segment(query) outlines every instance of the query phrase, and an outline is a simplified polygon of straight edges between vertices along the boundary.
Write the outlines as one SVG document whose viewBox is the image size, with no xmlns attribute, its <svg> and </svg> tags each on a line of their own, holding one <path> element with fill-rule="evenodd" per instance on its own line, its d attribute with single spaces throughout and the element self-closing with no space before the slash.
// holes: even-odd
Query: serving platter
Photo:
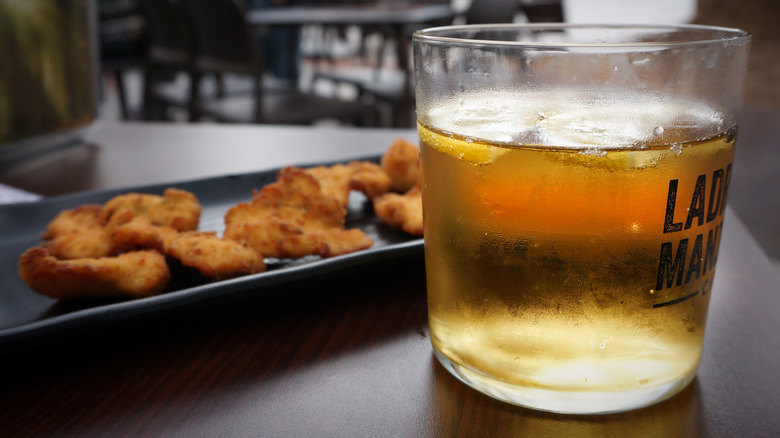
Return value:
<svg viewBox="0 0 780 438">
<path fill-rule="evenodd" d="M 423 246 L 421 238 L 412 236 L 383 224 L 374 214 L 370 201 L 361 193 L 353 191 L 350 196 L 345 228 L 359 228 L 375 241 L 371 249 L 326 259 L 314 256 L 296 260 L 265 259 L 269 269 L 265 272 L 223 281 L 173 286 L 161 294 L 146 298 L 127 300 L 78 300 L 71 302 L 54 300 L 33 292 L 19 277 L 17 268 L 18 258 L 26 249 L 39 243 L 41 233 L 49 222 L 61 211 L 85 204 L 102 204 L 116 195 L 130 192 L 160 194 L 170 186 L 190 191 L 196 195 L 203 207 L 200 230 L 222 232 L 224 228 L 223 215 L 233 205 L 250 200 L 253 191 L 275 181 L 279 169 L 170 183 L 86 192 L 44 199 L 37 202 L 0 205 L 0 345 L 35 339 L 77 328 L 81 329 L 109 321 L 114 322 L 158 312 L 183 308 L 201 302 L 224 299 L 251 290 L 253 294 L 273 294 L 283 285 L 304 281 L 364 264 L 420 252 Z M 358 160 L 378 162 L 379 157 L 358 158 Z M 305 167 L 336 164 L 332 162 L 298 166 Z"/>
</svg>

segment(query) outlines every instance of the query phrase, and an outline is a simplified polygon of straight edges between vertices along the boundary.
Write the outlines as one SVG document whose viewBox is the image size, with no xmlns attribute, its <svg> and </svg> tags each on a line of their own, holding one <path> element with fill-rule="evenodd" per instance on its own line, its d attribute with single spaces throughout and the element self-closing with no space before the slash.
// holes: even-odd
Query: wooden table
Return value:
<svg viewBox="0 0 780 438">
<path fill-rule="evenodd" d="M 270 295 L 239 297 L 136 318 L 70 334 L 53 341 L 42 340 L 0 351 L 0 436 L 127 436 L 392 437 L 509 436 L 771 437 L 780 432 L 780 392 L 778 335 L 780 331 L 780 277 L 732 209 L 727 214 L 712 297 L 703 360 L 696 381 L 672 399 L 638 411 L 604 416 L 567 416 L 538 412 L 499 402 L 470 389 L 448 374 L 433 358 L 427 325 L 425 277 L 421 254 L 332 274 L 313 282 L 283 286 Z M 395 137 L 416 138 L 411 130 L 370 130 L 192 125 L 105 124 L 92 131 L 87 144 L 59 150 L 0 170 L 0 182 L 47 194 L 155 183 L 274 168 L 281 165 L 358 157 L 382 152 Z"/>
</svg>

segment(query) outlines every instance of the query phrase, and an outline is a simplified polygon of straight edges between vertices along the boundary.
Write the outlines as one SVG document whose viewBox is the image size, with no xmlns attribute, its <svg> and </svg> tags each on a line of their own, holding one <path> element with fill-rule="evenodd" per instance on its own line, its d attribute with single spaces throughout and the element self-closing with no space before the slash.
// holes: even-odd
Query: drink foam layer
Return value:
<svg viewBox="0 0 780 438">
<path fill-rule="evenodd" d="M 723 117 L 717 110 L 701 103 L 647 94 L 630 94 L 612 95 L 604 93 L 488 91 L 463 95 L 444 102 L 429 111 L 426 123 L 439 130 L 477 141 L 483 140 L 514 145 L 530 145 L 572 148 L 614 148 L 637 147 L 674 142 L 674 137 L 685 131 L 685 138 L 691 138 L 691 131 L 702 131 L 695 136 L 704 137 L 723 130 Z"/>
</svg>

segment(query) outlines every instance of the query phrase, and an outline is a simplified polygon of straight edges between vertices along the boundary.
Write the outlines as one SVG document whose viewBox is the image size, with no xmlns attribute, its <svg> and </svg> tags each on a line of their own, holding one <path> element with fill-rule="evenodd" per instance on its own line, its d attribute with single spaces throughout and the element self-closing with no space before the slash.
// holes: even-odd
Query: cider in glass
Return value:
<svg viewBox="0 0 780 438">
<path fill-rule="evenodd" d="M 734 128 L 717 132 L 721 117 L 714 109 L 688 102 L 668 102 L 640 96 L 611 101 L 601 97 L 575 104 L 546 94 L 503 94 L 464 96 L 430 111 L 427 124 L 419 124 L 425 220 L 425 242 L 431 339 L 437 355 L 456 373 L 474 385 L 508 399 L 554 411 L 610 411 L 621 405 L 676 392 L 693 379 L 699 362 L 734 149 Z M 482 104 L 487 100 L 505 114 L 499 123 Z"/>
</svg>

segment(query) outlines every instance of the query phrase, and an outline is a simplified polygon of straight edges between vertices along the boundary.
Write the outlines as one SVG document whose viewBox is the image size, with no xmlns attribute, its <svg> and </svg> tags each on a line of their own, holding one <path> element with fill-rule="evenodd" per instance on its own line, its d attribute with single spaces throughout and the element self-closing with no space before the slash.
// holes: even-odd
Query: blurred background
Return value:
<svg viewBox="0 0 780 438">
<path fill-rule="evenodd" d="M 657 0 L 652 2 L 637 0 L 562 0 L 561 7 L 564 21 L 584 23 L 608 22 L 643 23 L 690 23 L 734 27 L 747 30 L 753 34 L 749 71 L 744 100 L 780 107 L 780 46 L 780 27 L 777 22 L 780 12 L 780 2 L 773 0 Z M 131 58 L 139 55 L 139 60 L 134 66 L 132 58 L 123 60 L 125 64 L 115 63 L 104 68 L 101 116 L 111 119 L 140 117 L 143 85 L 142 59 L 148 38 L 141 8 L 142 0 L 98 0 L 103 15 L 108 20 L 122 14 L 130 15 L 123 24 L 107 23 L 106 33 L 114 32 L 113 41 L 111 36 L 107 36 L 104 49 L 110 56 Z M 331 47 L 319 47 L 324 53 L 329 51 L 332 62 L 363 64 L 369 61 L 367 51 L 371 51 L 372 59 L 383 58 L 384 68 L 395 69 L 391 47 L 377 35 L 368 35 L 364 40 L 360 29 L 346 27 L 334 30 L 332 35 L 325 37 L 317 26 L 303 27 L 300 43 L 304 51 L 317 51 L 317 46 L 327 44 Z M 128 113 L 123 115 L 119 99 L 119 83 L 111 68 L 116 64 L 122 69 Z M 472 3 L 477 3 L 481 0 L 446 0 L 437 3 L 449 3 L 458 17 L 464 17 Z M 518 10 L 512 21 L 528 21 L 520 4 L 555 3 L 546 1 L 517 0 Z M 316 56 L 302 58 L 301 69 L 311 72 Z M 291 0 L 280 0 L 279 5 L 302 4 Z M 248 1 L 248 5 L 259 5 L 264 1 Z M 339 2 L 339 0 L 329 0 L 321 3 Z M 318 2 L 309 0 L 309 4 Z M 514 0 L 498 0 L 510 2 Z"/>
<path fill-rule="evenodd" d="M 638 0 L 563 0 L 561 6 L 564 20 L 568 22 L 624 22 L 663 23 L 672 22 L 702 24 L 741 28 L 749 31 L 754 35 L 746 89 L 745 100 L 780 107 L 780 27 L 777 22 L 780 12 L 780 2 L 773 0 L 656 0 L 651 2 Z M 303 29 L 301 45 L 311 51 L 319 44 L 329 44 L 332 58 L 344 63 L 365 63 L 366 59 L 357 59 L 362 50 L 374 51 L 372 57 L 384 56 L 384 68 L 395 69 L 390 48 L 383 46 L 379 36 L 370 35 L 362 42 L 359 28 L 337 30 L 328 41 L 314 29 Z M 142 54 L 148 38 L 140 8 L 140 0 L 99 0 L 104 18 L 124 14 L 133 16 L 114 30 L 117 34 L 114 41 L 107 41 L 106 45 L 114 44 L 118 47 L 105 47 L 106 53 L 114 50 L 117 57 L 125 55 L 130 58 L 136 53 Z M 132 60 L 125 60 L 123 76 L 128 112 L 127 117 L 138 117 L 142 104 L 143 75 L 141 61 L 134 66 Z M 101 116 L 116 119 L 123 117 L 119 99 L 119 84 L 109 66 L 103 77 L 103 94 L 101 102 Z M 452 0 L 451 6 L 462 17 L 472 4 L 472 0 Z M 302 68 L 312 70 L 314 57 L 303 59 Z M 527 21 L 520 6 L 513 21 Z"/>
<path fill-rule="evenodd" d="M 742 118 L 756 122 L 755 126 L 762 124 L 770 131 L 765 142 L 750 142 L 751 132 L 739 137 L 734 166 L 740 178 L 735 180 L 728 202 L 739 214 L 762 247 L 774 261 L 780 270 L 780 128 L 773 120 L 780 120 L 780 47 L 780 27 L 777 22 L 780 12 L 780 2 L 772 0 L 749 0 L 741 1 L 719 0 L 699 0 L 699 7 L 695 22 L 700 23 L 736 27 L 748 30 L 754 35 L 749 62 Z"/>
<path fill-rule="evenodd" d="M 414 111 L 409 71 L 411 63 L 408 36 L 416 29 L 441 24 L 498 22 L 647 23 L 691 23 L 741 28 L 754 34 L 744 100 L 743 121 L 763 121 L 764 141 L 740 141 L 735 162 L 735 178 L 728 200 L 772 258 L 780 261 L 780 126 L 770 121 L 780 119 L 780 0 L 191 0 L 0 0 L 0 133 L 0 156 L 10 143 L 40 131 L 62 131 L 86 126 L 94 119 L 106 122 L 217 123 L 221 122 L 370 127 L 414 127 Z M 329 15 L 315 9 L 329 6 Z M 96 39 L 86 34 L 87 23 Z"/>
</svg>

